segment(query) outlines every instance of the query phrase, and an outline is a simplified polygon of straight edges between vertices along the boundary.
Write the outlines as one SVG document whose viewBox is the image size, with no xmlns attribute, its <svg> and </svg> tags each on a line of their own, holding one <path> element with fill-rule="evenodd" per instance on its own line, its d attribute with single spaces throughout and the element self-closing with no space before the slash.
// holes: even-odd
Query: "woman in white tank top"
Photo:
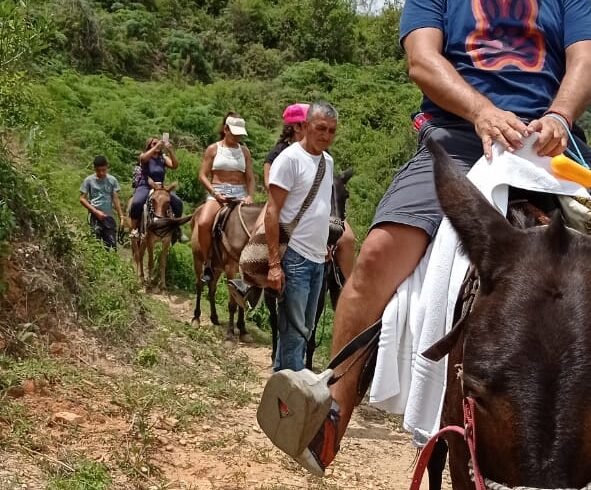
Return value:
<svg viewBox="0 0 591 490">
<path fill-rule="evenodd" d="M 198 231 L 199 247 L 206 260 L 202 280 L 206 282 L 212 279 L 212 273 L 209 261 L 212 238 L 212 228 L 215 217 L 221 206 L 232 200 L 240 200 L 247 204 L 253 203 L 255 189 L 255 180 L 251 156 L 248 148 L 240 143 L 242 136 L 246 136 L 245 122 L 238 114 L 231 112 L 224 118 L 220 135 L 220 141 L 209 146 L 205 151 L 199 174 L 199 179 L 209 194 L 198 219 Z"/>
</svg>

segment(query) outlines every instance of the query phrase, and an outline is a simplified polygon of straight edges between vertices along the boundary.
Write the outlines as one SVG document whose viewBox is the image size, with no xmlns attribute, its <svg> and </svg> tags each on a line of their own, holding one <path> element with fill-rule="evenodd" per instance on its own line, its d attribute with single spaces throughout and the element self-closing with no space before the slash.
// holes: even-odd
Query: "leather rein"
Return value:
<svg viewBox="0 0 591 490">
<path fill-rule="evenodd" d="M 465 397 L 463 401 L 464 423 L 464 427 L 452 425 L 443 428 L 430 438 L 426 445 L 422 448 L 412 479 L 410 490 L 419 490 L 425 470 L 426 470 L 435 446 L 440 437 L 449 433 L 456 433 L 463 437 L 468 447 L 472 464 L 474 483 L 477 490 L 488 490 L 478 464 L 476 452 L 475 422 L 474 399 L 470 397 Z"/>
</svg>

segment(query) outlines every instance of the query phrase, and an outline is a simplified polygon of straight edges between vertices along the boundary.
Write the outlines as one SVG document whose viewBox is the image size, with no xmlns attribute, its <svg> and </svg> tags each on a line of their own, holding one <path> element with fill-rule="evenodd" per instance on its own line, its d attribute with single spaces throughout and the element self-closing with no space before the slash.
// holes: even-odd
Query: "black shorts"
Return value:
<svg viewBox="0 0 591 490">
<path fill-rule="evenodd" d="M 443 121 L 433 120 L 424 123 L 418 135 L 418 149 L 413 157 L 396 175 L 377 208 L 372 225 L 372 229 L 388 223 L 405 224 L 423 229 L 432 238 L 435 234 L 443 217 L 436 193 L 431 155 L 424 144 L 428 137 L 442 145 L 454 163 L 467 173 L 483 154 L 482 143 L 471 124 L 461 121 Z M 578 145 L 586 161 L 591 163 L 591 150 L 583 141 L 575 136 Z"/>
</svg>

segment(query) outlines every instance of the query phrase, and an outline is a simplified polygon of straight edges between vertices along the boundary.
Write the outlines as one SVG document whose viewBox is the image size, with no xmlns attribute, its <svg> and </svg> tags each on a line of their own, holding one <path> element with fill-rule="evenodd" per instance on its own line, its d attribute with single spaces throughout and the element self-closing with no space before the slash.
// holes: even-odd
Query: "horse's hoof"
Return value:
<svg viewBox="0 0 591 490">
<path fill-rule="evenodd" d="M 239 338 L 240 342 L 250 344 L 250 343 L 254 343 L 254 340 L 250 334 L 246 333 L 242 334 L 240 334 Z"/>
<path fill-rule="evenodd" d="M 191 322 L 191 326 L 194 328 L 200 328 L 200 323 L 199 318 L 193 318 Z"/>
<path fill-rule="evenodd" d="M 218 326 L 220 325 L 220 321 L 219 321 L 218 317 L 211 317 L 210 319 L 212 324 Z"/>
</svg>

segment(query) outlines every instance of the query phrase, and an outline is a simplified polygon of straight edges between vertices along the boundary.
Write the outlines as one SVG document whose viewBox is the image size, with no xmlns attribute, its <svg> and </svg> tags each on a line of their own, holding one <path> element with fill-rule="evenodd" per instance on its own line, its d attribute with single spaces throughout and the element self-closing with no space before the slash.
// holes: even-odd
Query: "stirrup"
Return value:
<svg viewBox="0 0 591 490">
<path fill-rule="evenodd" d="M 227 281 L 229 291 L 232 297 L 239 306 L 244 309 L 253 308 L 258 304 L 262 293 L 262 289 L 255 286 L 251 286 L 242 280 L 240 279 L 231 279 Z"/>
<path fill-rule="evenodd" d="M 276 446 L 314 473 L 319 474 L 310 464 L 304 464 L 305 460 L 306 450 L 322 426 L 330 411 L 333 401 L 328 387 L 338 381 L 349 369 L 367 354 L 368 358 L 365 363 L 358 392 L 369 385 L 368 380 L 373 374 L 375 354 L 377 350 L 382 323 L 380 319 L 348 343 L 333 359 L 326 370 L 318 375 L 307 369 L 296 372 L 288 369 L 274 373 L 267 382 L 257 411 L 257 420 L 262 430 Z M 333 370 L 357 352 L 359 352 L 342 374 L 335 376 Z"/>
<path fill-rule="evenodd" d="M 257 420 L 262 430 L 276 446 L 291 457 L 296 458 L 301 455 L 319 431 L 329 412 L 332 402 L 328 386 L 329 381 L 333 375 L 333 371 L 329 369 L 318 375 L 306 369 L 297 372 L 287 369 L 275 373 L 271 376 L 266 384 L 257 412 Z"/>
</svg>

